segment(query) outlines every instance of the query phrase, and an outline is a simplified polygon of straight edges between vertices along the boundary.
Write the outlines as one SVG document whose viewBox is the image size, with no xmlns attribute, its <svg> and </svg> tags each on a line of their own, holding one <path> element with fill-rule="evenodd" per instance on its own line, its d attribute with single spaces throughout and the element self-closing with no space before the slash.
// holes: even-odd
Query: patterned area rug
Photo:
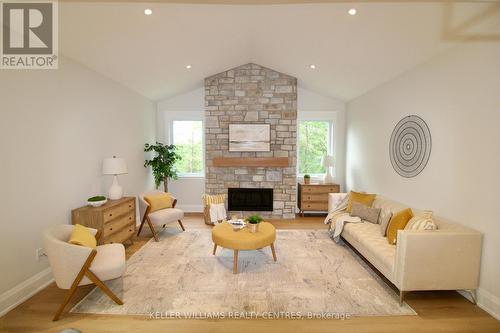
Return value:
<svg viewBox="0 0 500 333">
<path fill-rule="evenodd" d="M 218 248 L 216 256 L 211 255 L 213 247 L 210 230 L 189 230 L 181 233 L 173 229 L 166 229 L 161 235 L 161 242 L 150 241 L 130 258 L 124 278 L 107 282 L 108 286 L 125 302 L 119 307 L 97 288 L 92 291 L 70 311 L 81 313 L 133 315 L 150 315 L 160 313 L 164 316 L 190 317 L 194 314 L 213 313 L 225 314 L 229 317 L 236 312 L 260 316 L 266 313 L 294 313 L 304 317 L 321 314 L 358 316 L 415 315 L 415 311 L 406 304 L 400 307 L 397 294 L 352 251 L 347 246 L 336 244 L 330 239 L 326 230 L 278 230 L 276 245 L 278 261 L 274 263 L 270 247 L 255 251 L 241 251 L 239 255 L 239 274 L 232 274 L 233 251 Z"/>
</svg>

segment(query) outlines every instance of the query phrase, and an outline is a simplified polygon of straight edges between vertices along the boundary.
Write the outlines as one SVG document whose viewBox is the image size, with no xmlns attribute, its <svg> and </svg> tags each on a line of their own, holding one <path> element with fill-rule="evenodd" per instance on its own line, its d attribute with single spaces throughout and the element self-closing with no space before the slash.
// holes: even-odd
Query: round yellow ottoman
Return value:
<svg viewBox="0 0 500 333">
<path fill-rule="evenodd" d="M 277 261 L 276 252 L 275 253 L 274 243 L 276 239 L 276 231 L 274 226 L 267 222 L 260 222 L 257 233 L 251 233 L 248 228 L 244 228 L 238 231 L 234 231 L 231 225 L 227 222 L 223 222 L 212 229 L 212 239 L 214 243 L 213 255 L 215 255 L 217 247 L 218 246 L 225 248 L 234 250 L 234 256 L 233 273 L 237 274 L 238 254 L 238 250 L 255 250 L 270 246 L 271 248 L 274 261 Z"/>
</svg>

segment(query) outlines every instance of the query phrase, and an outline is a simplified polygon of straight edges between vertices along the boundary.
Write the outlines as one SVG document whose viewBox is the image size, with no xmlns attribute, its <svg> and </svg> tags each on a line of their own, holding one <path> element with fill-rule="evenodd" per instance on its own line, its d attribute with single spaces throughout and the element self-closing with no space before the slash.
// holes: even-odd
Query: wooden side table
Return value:
<svg viewBox="0 0 500 333">
<path fill-rule="evenodd" d="M 308 184 L 298 183 L 298 192 L 297 201 L 298 207 L 300 211 L 301 216 L 304 216 L 304 211 L 321 211 L 328 212 L 328 193 L 340 193 L 340 186 L 337 184 L 332 184 L 312 183 Z"/>
<path fill-rule="evenodd" d="M 124 197 L 117 200 L 110 200 L 102 206 L 98 207 L 85 206 L 72 210 L 72 224 L 78 224 L 99 230 L 102 235 L 98 244 L 118 243 L 122 243 L 128 240 L 132 241 L 131 237 L 135 234 L 136 226 L 136 202 L 135 197 Z"/>
</svg>

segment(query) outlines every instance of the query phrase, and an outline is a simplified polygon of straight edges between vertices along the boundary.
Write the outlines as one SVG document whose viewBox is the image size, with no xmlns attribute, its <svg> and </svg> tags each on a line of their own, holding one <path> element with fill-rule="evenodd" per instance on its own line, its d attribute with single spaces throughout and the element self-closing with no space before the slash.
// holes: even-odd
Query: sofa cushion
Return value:
<svg viewBox="0 0 500 333">
<path fill-rule="evenodd" d="M 387 231 L 387 240 L 389 244 L 396 244 L 397 240 L 397 234 L 398 230 L 403 230 L 413 216 L 413 212 L 412 212 L 411 208 L 407 208 L 393 215 L 389 223 Z"/>
<path fill-rule="evenodd" d="M 170 193 L 162 193 L 158 194 L 145 195 L 144 200 L 149 204 L 150 208 L 150 213 L 153 212 L 164 209 L 171 208 L 172 208 L 173 202 L 172 197 Z"/>
<path fill-rule="evenodd" d="M 343 230 L 342 235 L 347 234 L 352 238 L 365 247 L 366 250 L 370 252 L 371 256 L 377 258 L 378 260 L 388 272 L 393 272 L 395 259 L 396 247 L 388 244 L 386 238 L 381 236 L 378 224 L 368 223 L 346 223 Z"/>
<path fill-rule="evenodd" d="M 376 197 L 376 194 L 371 194 L 352 191 L 350 191 L 349 194 L 347 209 L 345 210 L 350 213 L 352 209 L 352 204 L 353 202 L 357 202 L 363 204 L 364 204 L 369 207 L 371 207 Z"/>
<path fill-rule="evenodd" d="M 377 224 L 381 209 L 379 208 L 372 208 L 365 205 L 357 202 L 353 202 L 352 205 L 352 210 L 350 215 L 353 216 L 361 218 L 363 220 L 368 222 Z"/>
</svg>

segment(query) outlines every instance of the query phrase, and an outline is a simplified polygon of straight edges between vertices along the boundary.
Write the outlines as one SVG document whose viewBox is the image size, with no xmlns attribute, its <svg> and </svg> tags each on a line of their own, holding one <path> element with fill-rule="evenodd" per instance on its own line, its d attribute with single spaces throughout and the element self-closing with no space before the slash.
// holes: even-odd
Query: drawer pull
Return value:
<svg viewBox="0 0 500 333">
<path fill-rule="evenodd" d="M 129 220 L 133 219 L 131 218 L 133 217 L 129 217 Z"/>
<path fill-rule="evenodd" d="M 110 212 L 109 216 L 112 217 L 113 216 Z"/>
<path fill-rule="evenodd" d="M 112 228 L 108 229 L 111 231 L 114 229 Z"/>
<path fill-rule="evenodd" d="M 129 208 L 132 208 L 132 205 L 129 205 Z"/>
</svg>

